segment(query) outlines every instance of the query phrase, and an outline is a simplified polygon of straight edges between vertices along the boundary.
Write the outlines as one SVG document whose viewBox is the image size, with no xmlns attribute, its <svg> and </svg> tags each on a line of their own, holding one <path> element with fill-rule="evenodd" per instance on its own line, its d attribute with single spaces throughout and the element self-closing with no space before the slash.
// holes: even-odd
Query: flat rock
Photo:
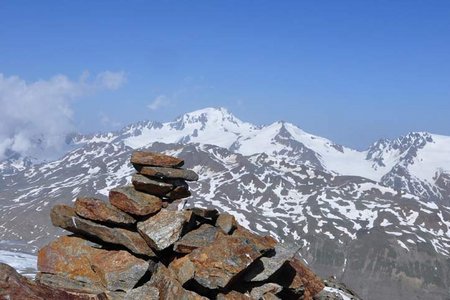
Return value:
<svg viewBox="0 0 450 300">
<path fill-rule="evenodd" d="M 55 205 L 52 209 L 50 214 L 53 225 L 81 235 L 100 240 L 108 243 L 120 245 L 130 250 L 131 252 L 152 257 L 156 257 L 155 253 L 151 249 L 143 238 L 136 232 L 120 228 L 112 228 L 84 219 L 76 215 L 75 211 L 72 207 L 64 205 Z"/>
<path fill-rule="evenodd" d="M 280 292 L 283 288 L 283 287 L 275 283 L 265 283 L 267 284 L 253 288 L 250 293 L 251 297 L 255 299 L 263 299 L 267 298 L 265 296 L 269 294 L 275 295 L 276 294 Z M 274 298 L 271 296 L 267 296 L 272 298 Z"/>
<path fill-rule="evenodd" d="M 73 237 L 63 236 L 52 242 L 41 249 L 38 254 L 38 270 L 43 274 L 53 274 L 59 276 L 53 278 L 43 277 L 48 284 L 52 279 L 54 283 L 61 285 L 67 284 L 57 278 L 69 279 L 68 285 L 63 287 L 74 288 L 73 282 L 78 282 L 80 285 L 87 284 L 89 289 L 97 288 L 104 289 L 111 291 L 124 291 L 131 290 L 147 271 L 150 265 L 147 262 L 132 255 L 126 251 L 111 251 L 95 248 L 90 246 L 89 242 L 77 237 Z"/>
<path fill-rule="evenodd" d="M 109 193 L 109 200 L 112 205 L 121 210 L 127 213 L 138 216 L 145 216 L 156 213 L 160 210 L 162 206 L 162 202 L 160 198 L 155 196 L 140 192 L 135 190 L 133 186 L 126 186 L 112 189 Z"/>
<path fill-rule="evenodd" d="M 130 225 L 136 223 L 135 219 L 129 215 L 113 206 L 109 203 L 98 199 L 86 197 L 80 197 L 76 199 L 74 207 L 76 214 L 86 219 L 101 222 L 123 225 Z"/>
<path fill-rule="evenodd" d="M 0 263 L 0 299 L 12 299 L 10 300 L 19 299 L 46 300 L 58 300 L 62 299 L 73 300 L 106 300 L 107 298 L 104 293 L 83 293 L 72 291 L 67 291 L 60 289 L 43 285 L 38 282 L 32 281 L 19 274 L 13 268 L 6 264 Z"/>
<path fill-rule="evenodd" d="M 233 231 L 232 236 L 237 237 L 241 237 L 246 238 L 252 241 L 256 246 L 261 253 L 265 253 L 274 250 L 274 249 L 277 244 L 277 242 L 273 237 L 269 236 L 260 236 L 237 224 L 237 228 Z"/>
<path fill-rule="evenodd" d="M 220 288 L 224 288 L 251 264 L 255 260 L 261 256 L 261 252 L 256 244 L 246 238 L 221 235 L 211 245 L 196 249 L 189 254 L 183 257 L 181 261 L 173 264 L 170 267 L 177 275 L 182 283 L 192 279 L 199 284 L 204 287 L 211 290 Z M 188 269 L 193 268 L 193 272 Z"/>
<path fill-rule="evenodd" d="M 159 290 L 155 287 L 147 283 L 145 284 L 126 293 L 126 294 L 123 299 L 124 300 L 158 300 L 160 299 L 159 294 Z"/>
<path fill-rule="evenodd" d="M 202 224 L 198 229 L 190 231 L 174 244 L 174 251 L 181 253 L 189 253 L 198 248 L 210 245 L 218 236 L 221 232 L 220 229 L 208 224 Z"/>
<path fill-rule="evenodd" d="M 157 288 L 159 292 L 159 299 L 164 300 L 171 300 L 175 299 L 186 300 L 193 300 L 208 299 L 199 295 L 194 292 L 185 290 L 182 286 L 177 280 L 173 272 L 160 263 L 158 265 L 156 270 L 153 274 L 148 284 Z"/>
<path fill-rule="evenodd" d="M 248 272 L 245 276 L 245 281 L 264 281 L 266 280 L 282 267 L 285 262 L 293 258 L 297 251 L 297 248 L 293 246 L 289 246 L 281 244 L 277 244 L 275 247 L 275 254 L 270 257 L 261 257 L 258 261 L 255 267 Z"/>
<path fill-rule="evenodd" d="M 141 167 L 137 166 L 137 170 L 140 174 L 144 175 L 158 178 L 163 179 L 183 179 L 189 181 L 197 181 L 199 177 L 198 178 L 198 174 L 191 170 L 183 169 L 168 168 L 160 167 L 155 167 L 143 166 Z"/>
<path fill-rule="evenodd" d="M 184 160 L 175 157 L 162 154 L 158 153 L 143 151 L 134 151 L 131 158 L 131 162 L 133 165 L 150 166 L 176 168 L 180 167 L 184 164 Z"/>
<path fill-rule="evenodd" d="M 231 234 L 231 232 L 237 228 L 237 223 L 235 218 L 233 215 L 226 213 L 220 213 L 216 221 L 215 225 L 221 229 L 227 234 Z"/>
<path fill-rule="evenodd" d="M 178 182 L 175 184 L 181 184 L 175 187 L 173 190 L 164 195 L 164 199 L 165 198 L 172 200 L 176 200 L 186 198 L 191 196 L 191 193 L 188 186 L 185 182 Z"/>
<path fill-rule="evenodd" d="M 176 187 L 172 184 L 168 183 L 154 179 L 152 179 L 140 174 L 134 174 L 132 177 L 132 183 L 136 190 L 154 195 L 160 196 L 164 196 L 175 188 Z"/>
<path fill-rule="evenodd" d="M 144 221 L 138 223 L 137 226 L 138 231 L 151 247 L 159 251 L 168 248 L 180 239 L 185 225 L 191 221 L 192 213 L 187 211 L 172 211 L 163 209 L 157 214 Z"/>
</svg>

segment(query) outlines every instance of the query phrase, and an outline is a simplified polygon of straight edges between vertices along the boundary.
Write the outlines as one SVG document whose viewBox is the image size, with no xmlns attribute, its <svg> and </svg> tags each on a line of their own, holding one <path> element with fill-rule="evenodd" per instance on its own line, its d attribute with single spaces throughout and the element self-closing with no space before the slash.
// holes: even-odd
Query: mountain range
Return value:
<svg viewBox="0 0 450 300">
<path fill-rule="evenodd" d="M 240 120 L 223 108 L 208 108 L 181 115 L 172 122 L 164 123 L 145 121 L 132 124 L 118 131 L 91 135 L 72 135 L 68 140 L 71 150 L 57 160 L 39 163 L 15 154 L 0 163 L 0 240 L 14 241 L 15 249 L 32 252 L 62 233 L 50 225 L 49 210 L 55 202 L 72 202 L 79 195 L 95 195 L 106 199 L 108 190 L 116 186 L 128 184 L 134 171 L 128 160 L 133 149 L 147 149 L 184 158 L 189 167 L 199 174 L 201 180 L 191 185 L 192 196 L 185 205 L 211 207 L 232 213 L 241 224 L 258 233 L 268 233 L 298 249 L 305 262 L 322 276 L 334 275 L 357 291 L 363 299 L 449 299 L 450 291 L 450 137 L 422 132 L 414 132 L 393 140 L 383 139 L 375 142 L 365 151 L 354 150 L 321 137 L 312 135 L 289 123 L 278 122 L 265 126 L 258 126 Z"/>
</svg>

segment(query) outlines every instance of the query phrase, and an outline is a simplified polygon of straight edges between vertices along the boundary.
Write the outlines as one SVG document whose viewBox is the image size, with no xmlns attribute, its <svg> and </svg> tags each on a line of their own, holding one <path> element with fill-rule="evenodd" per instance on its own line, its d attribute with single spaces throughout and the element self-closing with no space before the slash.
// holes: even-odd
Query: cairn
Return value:
<svg viewBox="0 0 450 300">
<path fill-rule="evenodd" d="M 324 288 L 322 281 L 295 257 L 296 249 L 290 249 L 268 236 L 258 236 L 238 224 L 232 215 L 205 208 L 182 209 L 184 199 L 190 196 L 187 181 L 197 181 L 199 176 L 193 171 L 181 168 L 185 161 L 175 157 L 149 152 L 138 151 L 132 154 L 131 161 L 137 172 L 132 177 L 132 185 L 111 189 L 108 202 L 94 198 L 82 197 L 77 198 L 73 207 L 65 205 L 57 205 L 52 208 L 51 219 L 53 225 L 69 231 L 74 235 L 62 236 L 41 249 L 38 254 L 38 274 L 35 282 L 41 287 L 49 287 L 58 295 L 69 293 L 68 299 L 284 299 L 311 299 Z M 45 299 L 54 299 L 47 295 Z"/>
</svg>

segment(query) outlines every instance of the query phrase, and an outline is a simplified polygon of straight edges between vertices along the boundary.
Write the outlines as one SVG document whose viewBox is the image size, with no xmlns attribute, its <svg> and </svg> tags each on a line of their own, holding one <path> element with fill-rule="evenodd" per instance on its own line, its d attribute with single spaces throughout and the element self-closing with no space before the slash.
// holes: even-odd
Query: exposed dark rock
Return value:
<svg viewBox="0 0 450 300">
<path fill-rule="evenodd" d="M 237 229 L 233 231 L 232 236 L 246 238 L 253 242 L 256 245 L 257 249 L 263 253 L 274 249 L 277 243 L 277 242 L 273 237 L 269 236 L 260 236 L 239 225 L 237 225 Z"/>
<path fill-rule="evenodd" d="M 76 214 L 86 219 L 101 222 L 123 225 L 130 225 L 136 223 L 135 219 L 129 215 L 113 206 L 109 203 L 98 199 L 85 197 L 80 197 L 76 199 L 74 207 Z"/>
<path fill-rule="evenodd" d="M 148 166 L 152 166 L 165 167 L 176 168 L 180 167 L 184 164 L 183 160 L 178 158 L 162 154 L 152 152 L 136 151 L 132 153 L 131 162 L 133 165 Z"/>
<path fill-rule="evenodd" d="M 183 179 L 189 181 L 198 181 L 198 176 L 195 172 L 191 170 L 181 169 L 170 168 L 156 167 L 149 167 L 143 166 L 145 167 L 138 167 L 137 170 L 140 174 L 144 175 L 158 178 L 163 179 Z"/>
<path fill-rule="evenodd" d="M 179 240 L 186 224 L 190 222 L 192 216 L 192 212 L 171 211 L 163 209 L 157 214 L 144 221 L 138 223 L 137 226 L 138 231 L 151 247 L 159 251 L 169 247 Z"/>
<path fill-rule="evenodd" d="M 136 232 L 120 228 L 112 228 L 81 218 L 75 214 L 74 208 L 64 205 L 55 205 L 51 211 L 51 219 L 54 226 L 57 226 L 72 232 L 86 236 L 94 239 L 98 239 L 104 242 L 114 244 L 121 245 L 134 253 L 149 256 L 155 256 L 155 254 L 147 244 L 145 240 Z"/>
<path fill-rule="evenodd" d="M 162 205 L 161 199 L 153 195 L 151 195 L 137 191 L 131 186 L 124 186 L 126 187 L 115 188 L 110 191 L 109 196 L 109 200 L 112 205 L 125 212 L 138 216 L 146 216 L 157 212 L 161 209 Z"/>
<path fill-rule="evenodd" d="M 38 300 L 58 300 L 62 299 L 73 300 L 107 300 L 106 294 L 102 293 L 83 293 L 50 287 L 28 279 L 19 274 L 11 267 L 0 262 L 0 299 L 4 299 L 19 300 L 23 299 Z"/>
<path fill-rule="evenodd" d="M 132 183 L 136 190 L 154 195 L 163 196 L 170 192 L 171 191 L 175 188 L 175 186 L 169 183 L 168 183 L 154 179 L 149 178 L 140 174 L 134 174 L 132 177 Z"/>
<path fill-rule="evenodd" d="M 192 209 L 188 209 L 188 211 L 192 211 L 195 216 L 210 220 L 215 222 L 219 214 L 219 212 L 214 208 L 190 208 Z"/>
<path fill-rule="evenodd" d="M 220 233 L 222 231 L 218 228 L 208 224 L 203 224 L 197 229 L 189 232 L 185 235 L 178 241 L 174 245 L 174 251 L 181 253 L 189 253 L 198 248 L 210 245 L 218 236 Z"/>
<path fill-rule="evenodd" d="M 193 300 L 208 299 L 190 291 L 188 291 L 183 288 L 181 284 L 177 281 L 175 276 L 172 271 L 168 269 L 163 265 L 159 264 L 155 272 L 152 276 L 149 282 L 150 285 L 156 287 L 159 291 L 159 299 L 164 300 L 182 299 L 185 300 Z"/>
</svg>

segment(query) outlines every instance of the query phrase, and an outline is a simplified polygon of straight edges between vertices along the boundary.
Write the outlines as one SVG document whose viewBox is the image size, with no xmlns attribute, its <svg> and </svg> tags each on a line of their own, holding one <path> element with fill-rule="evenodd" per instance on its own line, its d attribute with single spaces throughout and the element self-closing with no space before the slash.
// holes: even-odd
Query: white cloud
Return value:
<svg viewBox="0 0 450 300">
<path fill-rule="evenodd" d="M 74 81 L 63 75 L 58 75 L 46 80 L 40 80 L 33 82 L 27 82 L 16 75 L 8 77 L 0 73 L 0 160 L 5 158 L 8 151 L 13 151 L 28 156 L 34 156 L 38 158 L 47 158 L 57 154 L 62 150 L 67 133 L 74 131 L 72 106 L 73 100 L 98 91 L 104 89 L 114 90 L 120 87 L 125 81 L 125 76 L 123 72 L 116 73 L 108 71 L 97 75 L 93 80 L 89 80 L 89 73 L 84 73 L 78 81 Z"/>
<path fill-rule="evenodd" d="M 150 110 L 154 111 L 164 106 L 167 106 L 170 102 L 169 98 L 167 96 L 163 95 L 159 95 L 148 105 L 147 106 Z"/>
</svg>

